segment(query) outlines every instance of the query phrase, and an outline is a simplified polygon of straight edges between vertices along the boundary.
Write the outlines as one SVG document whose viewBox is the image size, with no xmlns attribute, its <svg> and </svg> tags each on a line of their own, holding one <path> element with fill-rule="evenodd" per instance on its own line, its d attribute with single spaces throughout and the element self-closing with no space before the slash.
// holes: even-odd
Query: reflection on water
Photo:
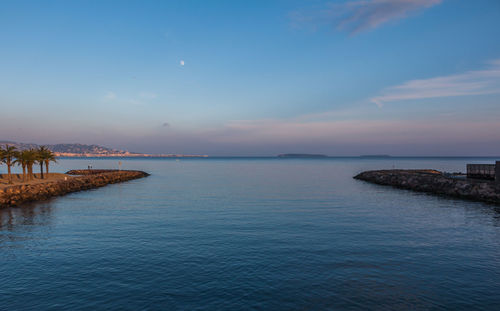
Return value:
<svg viewBox="0 0 500 311">
<path fill-rule="evenodd" d="M 32 237 L 32 232 L 38 229 L 37 227 L 41 226 L 50 227 L 53 221 L 52 216 L 52 203 L 50 202 L 36 203 L 31 203 L 18 207 L 4 208 L 0 209 L 0 250 L 4 247 L 15 246 L 15 242 L 25 241 L 32 238 L 37 239 L 41 237 L 38 235 Z"/>
</svg>

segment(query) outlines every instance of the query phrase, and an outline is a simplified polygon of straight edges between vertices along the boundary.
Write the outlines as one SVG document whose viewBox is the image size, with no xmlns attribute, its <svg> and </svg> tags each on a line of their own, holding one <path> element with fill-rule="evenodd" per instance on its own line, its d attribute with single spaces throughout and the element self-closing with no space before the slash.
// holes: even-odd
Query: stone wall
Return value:
<svg viewBox="0 0 500 311">
<path fill-rule="evenodd" d="M 493 181 L 474 180 L 462 178 L 457 178 L 449 177 L 437 171 L 421 170 L 381 170 L 377 171 L 368 171 L 358 174 L 353 178 L 383 185 L 388 185 L 399 188 L 408 189 L 416 191 L 445 195 L 473 200 L 500 204 L 500 184 Z"/>
<path fill-rule="evenodd" d="M 148 176 L 150 175 L 141 171 L 106 171 L 108 172 L 82 176 L 68 177 L 68 180 L 62 180 L 35 184 L 13 185 L 0 190 L 0 207 L 17 206 L 23 203 L 48 199 L 48 198 L 74 192 L 101 187 L 110 184 L 117 183 Z"/>
</svg>

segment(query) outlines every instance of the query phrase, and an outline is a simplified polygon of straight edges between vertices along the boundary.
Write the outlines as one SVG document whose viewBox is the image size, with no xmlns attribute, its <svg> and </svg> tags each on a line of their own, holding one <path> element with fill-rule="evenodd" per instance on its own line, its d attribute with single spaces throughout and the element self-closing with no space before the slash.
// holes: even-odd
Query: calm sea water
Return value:
<svg viewBox="0 0 500 311">
<path fill-rule="evenodd" d="M 363 170 L 385 168 L 433 168 L 448 171 L 464 171 L 466 162 L 491 163 L 493 159 L 344 159 L 268 159 L 121 160 L 124 168 L 145 170 L 153 174 L 147 178 L 73 194 L 24 207 L 0 210 L 0 310 L 298 310 L 344 309 L 349 310 L 421 310 L 436 309 L 463 310 L 500 308 L 500 209 L 490 205 L 410 192 L 353 180 L 352 176 Z M 54 166 L 54 171 L 63 172 L 71 168 L 113 168 L 119 160 L 67 159 Z"/>
</svg>

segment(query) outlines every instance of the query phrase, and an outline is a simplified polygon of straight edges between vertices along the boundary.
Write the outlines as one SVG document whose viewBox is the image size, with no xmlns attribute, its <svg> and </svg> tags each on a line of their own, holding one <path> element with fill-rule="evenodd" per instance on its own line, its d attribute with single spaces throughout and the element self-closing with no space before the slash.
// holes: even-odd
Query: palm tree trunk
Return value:
<svg viewBox="0 0 500 311">
<path fill-rule="evenodd" d="M 40 170 L 41 176 L 40 174 L 41 179 L 44 179 L 43 166 L 43 162 L 40 162 Z"/>
<path fill-rule="evenodd" d="M 46 169 L 46 173 L 48 179 L 49 177 L 49 162 L 47 159 L 45 162 Z"/>
<path fill-rule="evenodd" d="M 11 168 L 11 164 L 9 163 L 7 163 L 8 171 L 8 183 L 11 184 L 12 184 Z"/>
<path fill-rule="evenodd" d="M 26 182 L 26 164 L 22 164 L 23 174 L 23 182 Z"/>
</svg>

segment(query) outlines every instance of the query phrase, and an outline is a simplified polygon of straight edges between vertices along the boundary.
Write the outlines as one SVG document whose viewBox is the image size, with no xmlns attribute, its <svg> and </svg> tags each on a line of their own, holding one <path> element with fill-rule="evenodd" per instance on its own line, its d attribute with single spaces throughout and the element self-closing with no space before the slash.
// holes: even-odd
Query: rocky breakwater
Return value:
<svg viewBox="0 0 500 311">
<path fill-rule="evenodd" d="M 81 171 L 70 171 L 66 174 L 75 176 L 69 176 L 63 180 L 54 181 L 50 181 L 43 183 L 13 185 L 0 189 L 0 207 L 18 206 L 23 203 L 44 200 L 51 197 L 63 195 L 68 193 L 101 187 L 110 184 L 123 182 L 148 176 L 150 175 L 142 171 L 114 170 L 110 170 L 95 172 L 90 172 L 87 169 L 87 174 L 75 174 Z"/>
<path fill-rule="evenodd" d="M 354 176 L 354 178 L 381 185 L 387 185 L 399 188 L 450 196 L 478 201 L 500 204 L 500 183 L 493 181 L 472 179 L 460 178 L 454 177 L 435 170 L 379 170 L 375 171 L 367 171 Z"/>
</svg>

